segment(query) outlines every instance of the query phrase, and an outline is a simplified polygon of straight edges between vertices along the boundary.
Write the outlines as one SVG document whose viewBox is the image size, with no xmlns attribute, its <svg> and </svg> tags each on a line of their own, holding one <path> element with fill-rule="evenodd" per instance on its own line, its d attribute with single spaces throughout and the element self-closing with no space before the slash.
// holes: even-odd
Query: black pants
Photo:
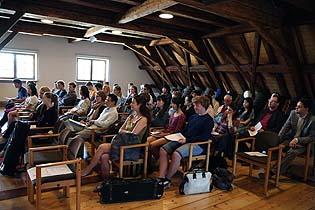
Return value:
<svg viewBox="0 0 315 210">
<path fill-rule="evenodd" d="M 0 121 L 0 126 L 2 127 L 8 120 L 8 113 L 6 112 L 5 111 Z"/>
</svg>

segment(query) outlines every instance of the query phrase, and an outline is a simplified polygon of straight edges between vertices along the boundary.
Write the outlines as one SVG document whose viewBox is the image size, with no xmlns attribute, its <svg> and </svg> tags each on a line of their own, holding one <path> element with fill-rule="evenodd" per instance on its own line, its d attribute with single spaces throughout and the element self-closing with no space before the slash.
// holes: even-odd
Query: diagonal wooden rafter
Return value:
<svg viewBox="0 0 315 210">
<path fill-rule="evenodd" d="M 215 71 L 211 67 L 206 60 L 201 54 L 190 47 L 179 40 L 173 37 L 168 37 L 176 43 L 179 47 L 188 52 L 194 56 L 199 60 L 203 62 L 203 63 L 207 68 L 212 80 L 214 83 L 216 87 L 220 87 L 218 80 L 215 75 Z"/>
<path fill-rule="evenodd" d="M 164 72 L 165 70 L 160 66 L 158 62 L 153 59 L 148 55 L 146 55 L 146 54 L 139 51 L 140 50 L 130 45 L 126 44 L 124 45 L 129 48 L 131 50 L 138 54 L 154 63 L 160 68 L 161 72 L 165 73 Z M 169 78 L 157 71 L 156 71 L 163 80 L 170 86 L 172 85 L 172 83 L 169 79 Z"/>
<path fill-rule="evenodd" d="M 169 79 L 172 84 L 177 83 L 173 81 L 178 79 L 172 76 L 174 75 L 170 75 L 168 71 L 165 68 L 166 65 L 163 59 L 163 57 L 161 57 L 160 53 L 157 48 L 158 47 L 146 47 L 150 54 L 152 59 L 157 62 L 158 65 L 163 75 L 165 75 L 165 77 Z"/>
<path fill-rule="evenodd" d="M 177 2 L 170 0 L 148 0 L 143 3 L 139 5 L 134 7 L 127 11 L 125 15 L 117 22 L 120 24 L 124 24 L 132 21 L 137 19 L 151 14 L 167 8 L 177 4 Z"/>
<path fill-rule="evenodd" d="M 275 51 L 275 53 L 277 53 L 284 58 L 285 61 L 288 66 L 289 70 L 291 71 L 295 89 L 297 95 L 303 95 L 303 93 L 305 89 L 302 77 L 301 76 L 298 69 L 297 59 L 293 55 L 289 54 L 292 53 L 293 49 L 289 49 L 283 45 L 279 38 L 280 37 L 275 36 L 271 31 L 256 23 L 251 23 L 256 29 L 259 34 L 270 44 Z M 288 38 L 285 37 L 287 36 L 282 36 L 283 40 Z M 288 46 L 292 43 L 287 42 L 286 46 Z"/>
<path fill-rule="evenodd" d="M 244 35 L 245 34 L 240 34 L 239 37 L 240 42 L 241 46 L 243 49 L 247 58 L 248 63 L 251 63 L 252 59 L 252 54 L 248 44 Z"/>
<path fill-rule="evenodd" d="M 259 33 L 255 32 L 254 47 L 254 53 L 252 57 L 252 65 L 251 78 L 250 87 L 252 94 L 253 92 L 253 97 L 255 97 L 255 89 L 256 79 L 257 71 L 257 67 L 259 64 L 259 60 L 261 45 L 261 35 L 260 37 Z"/>
<path fill-rule="evenodd" d="M 242 81 L 238 81 L 244 84 L 246 84 L 245 78 L 246 80 L 247 76 L 242 70 L 239 62 L 234 56 L 230 50 L 226 45 L 223 39 L 217 38 L 212 38 L 211 40 L 215 45 L 219 51 L 219 52 L 225 56 L 228 61 L 229 62 L 237 69 L 239 74 L 242 76 L 238 77 L 242 79 Z"/>
<path fill-rule="evenodd" d="M 0 52 L 15 36 L 19 33 L 17 31 L 14 31 L 10 33 L 0 44 Z"/>
<path fill-rule="evenodd" d="M 13 27 L 14 27 L 15 24 L 21 19 L 24 14 L 24 12 L 15 12 L 15 14 L 0 27 L 0 39 L 3 38 L 4 34 Z"/>
<path fill-rule="evenodd" d="M 200 1 L 194 0 L 175 0 L 175 1 L 185 5 L 191 7 L 212 13 L 244 23 L 248 23 L 249 21 L 256 22 L 262 24 L 266 26 L 272 26 L 279 27 L 282 23 L 283 12 L 278 8 L 274 7 L 271 1 L 259 0 L 252 1 L 248 0 L 233 0 L 220 2 L 206 5 Z"/>
</svg>

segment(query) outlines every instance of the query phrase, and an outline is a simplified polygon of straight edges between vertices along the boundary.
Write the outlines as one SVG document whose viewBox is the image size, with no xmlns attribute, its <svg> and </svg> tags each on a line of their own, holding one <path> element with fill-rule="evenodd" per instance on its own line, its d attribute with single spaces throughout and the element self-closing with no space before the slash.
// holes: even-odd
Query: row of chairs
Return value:
<svg viewBox="0 0 315 210">
<path fill-rule="evenodd" d="M 243 161 L 249 164 L 249 176 L 252 176 L 252 170 L 254 165 L 263 168 L 265 172 L 264 183 L 264 191 L 265 195 L 268 195 L 269 176 L 271 168 L 275 165 L 277 165 L 277 169 L 275 181 L 275 186 L 277 187 L 279 182 L 280 170 L 280 165 L 283 154 L 284 145 L 280 144 L 280 137 L 275 133 L 266 131 L 257 135 L 256 138 L 252 137 L 246 138 L 236 139 L 235 146 L 235 150 L 233 162 L 233 174 L 236 175 L 236 168 L 238 160 Z M 300 156 L 305 159 L 304 164 L 303 177 L 303 181 L 306 182 L 308 178 L 309 170 L 309 165 L 311 158 L 311 149 L 315 144 L 314 142 L 311 142 L 306 145 L 306 152 Z M 251 152 L 260 152 L 265 151 L 267 155 L 263 156 L 248 155 L 250 154 L 238 151 L 239 145 L 242 142 L 248 142 L 251 146 Z M 313 163 L 312 170 L 311 174 L 314 175 L 315 167 L 315 156 L 313 153 Z"/>
</svg>

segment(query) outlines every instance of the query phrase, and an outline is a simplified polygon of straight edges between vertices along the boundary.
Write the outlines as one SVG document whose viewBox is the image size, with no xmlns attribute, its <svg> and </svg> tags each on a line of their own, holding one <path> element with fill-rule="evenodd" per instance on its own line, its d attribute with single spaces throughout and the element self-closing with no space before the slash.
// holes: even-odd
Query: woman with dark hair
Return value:
<svg viewBox="0 0 315 210">
<path fill-rule="evenodd" d="M 48 92 L 44 93 L 42 100 L 43 104 L 43 105 L 40 112 L 37 113 L 35 119 L 37 120 L 36 125 L 37 127 L 41 127 L 54 126 L 58 118 L 58 96 L 52 93 Z M 8 128 L 0 140 L 0 143 L 5 143 L 12 133 L 14 129 L 16 121 L 13 121 L 13 122 L 9 124 Z"/>
<path fill-rule="evenodd" d="M 190 94 L 185 97 L 184 105 L 182 110 L 184 113 L 186 117 L 187 121 L 188 121 L 191 116 L 195 114 L 195 112 L 192 102 L 192 97 L 193 99 L 192 94 L 191 96 Z"/>
<path fill-rule="evenodd" d="M 155 131 L 154 135 L 153 135 L 148 138 L 148 142 L 150 142 L 150 151 L 157 161 L 159 157 L 159 153 L 160 147 L 166 143 L 167 143 L 167 140 L 163 137 L 165 136 L 174 133 L 180 132 L 184 126 L 186 119 L 185 115 L 182 111 L 181 109 L 183 102 L 181 98 L 180 98 L 174 97 L 176 98 L 172 98 L 171 105 L 171 106 L 174 111 L 170 116 L 169 121 L 168 127 L 167 128 L 163 130 L 159 130 Z"/>
<path fill-rule="evenodd" d="M 240 115 L 239 116 L 240 124 L 237 130 L 237 131 L 239 134 L 239 135 L 243 136 L 247 131 L 251 122 L 254 120 L 255 116 L 253 108 L 253 99 L 249 97 L 248 97 L 244 99 L 243 104 L 243 108 L 239 111 Z"/>
<path fill-rule="evenodd" d="M 146 106 L 146 101 L 141 95 L 137 95 L 132 99 L 131 108 L 134 112 L 134 114 L 129 116 L 124 123 L 120 129 L 118 134 L 114 137 L 114 140 L 116 136 L 123 136 L 123 134 L 133 135 L 137 136 L 139 143 L 143 138 L 151 122 L 151 116 L 150 112 Z M 108 179 L 110 174 L 110 168 L 109 161 L 111 158 L 111 151 L 112 147 L 111 143 L 102 143 L 98 148 L 96 152 L 89 165 L 82 171 L 81 176 L 87 176 L 97 164 L 101 160 L 101 174 L 103 179 Z"/>
<path fill-rule="evenodd" d="M 85 121 L 93 120 L 97 119 L 105 108 L 106 107 L 105 104 L 106 97 L 107 97 L 104 91 L 100 90 L 101 91 L 97 91 L 95 97 L 96 97 L 96 101 L 92 104 L 91 109 L 87 116 L 84 120 Z"/>
<path fill-rule="evenodd" d="M 80 116 L 84 116 L 87 115 L 89 109 L 91 104 L 89 97 L 89 91 L 87 87 L 85 86 L 81 86 L 80 89 L 80 93 L 81 99 L 77 105 L 75 107 L 71 109 L 67 112 L 64 114 L 75 114 Z"/>
<path fill-rule="evenodd" d="M 36 106 L 38 102 L 38 95 L 36 87 L 33 83 L 30 83 L 27 87 L 28 96 L 25 100 L 24 102 L 19 105 L 15 105 L 17 109 L 8 113 L 8 124 L 9 124 L 15 120 L 15 119 L 18 115 L 18 111 L 20 110 L 27 111 L 31 112 L 34 111 Z"/>
<path fill-rule="evenodd" d="M 161 95 L 157 97 L 157 106 L 154 108 L 152 117 L 152 119 L 153 117 L 151 126 L 156 127 L 164 127 L 167 125 L 169 116 L 168 113 L 169 103 L 168 99 L 166 95 Z"/>
<path fill-rule="evenodd" d="M 152 85 L 146 84 L 144 86 L 143 92 L 146 93 L 150 94 L 150 101 L 148 102 L 150 105 L 154 105 L 157 101 L 157 100 L 156 96 L 155 96 L 151 86 Z"/>
</svg>

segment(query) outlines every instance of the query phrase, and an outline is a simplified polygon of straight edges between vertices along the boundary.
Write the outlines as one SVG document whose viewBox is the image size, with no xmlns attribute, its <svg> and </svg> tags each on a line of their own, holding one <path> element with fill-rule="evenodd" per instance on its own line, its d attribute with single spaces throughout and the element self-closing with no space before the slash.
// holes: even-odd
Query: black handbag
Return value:
<svg viewBox="0 0 315 210">
<path fill-rule="evenodd" d="M 133 179 L 127 180 L 115 178 L 107 181 L 102 182 L 101 187 L 99 193 L 101 203 L 108 203 L 123 202 L 143 200 L 154 199 L 160 199 L 163 195 L 164 191 L 164 187 L 163 182 L 158 179 L 149 178 L 137 179 Z"/>
</svg>

